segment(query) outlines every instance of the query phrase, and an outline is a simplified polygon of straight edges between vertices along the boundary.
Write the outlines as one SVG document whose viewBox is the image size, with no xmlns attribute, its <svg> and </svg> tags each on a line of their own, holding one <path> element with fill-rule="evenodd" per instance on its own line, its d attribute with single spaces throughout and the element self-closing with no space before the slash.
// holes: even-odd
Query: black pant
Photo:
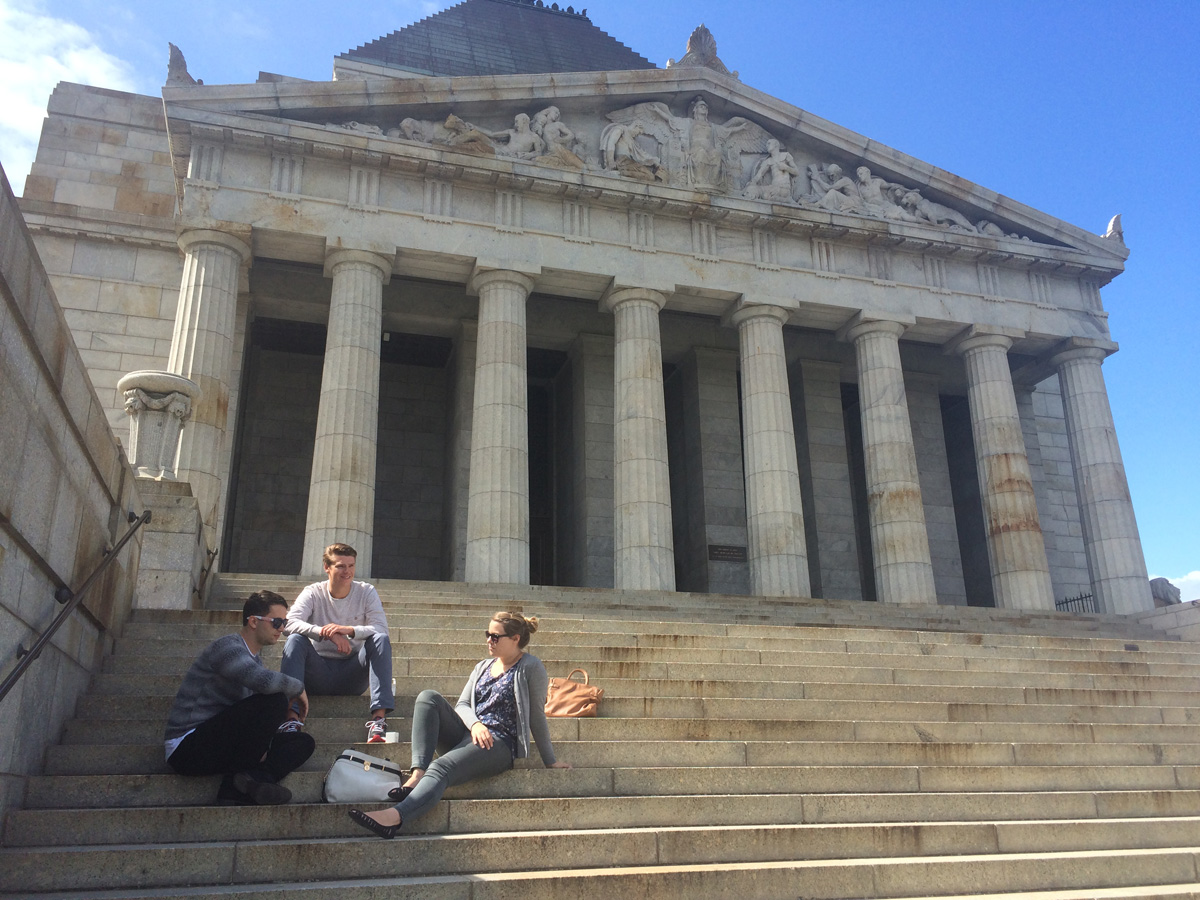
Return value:
<svg viewBox="0 0 1200 900">
<path fill-rule="evenodd" d="M 206 775 L 250 772 L 259 780 L 277 782 L 303 764 L 315 751 L 315 741 L 310 735 L 302 733 L 278 733 L 277 728 L 287 716 L 288 701 L 284 694 L 255 694 L 227 708 L 200 725 L 181 742 L 166 761 L 180 775 Z"/>
</svg>

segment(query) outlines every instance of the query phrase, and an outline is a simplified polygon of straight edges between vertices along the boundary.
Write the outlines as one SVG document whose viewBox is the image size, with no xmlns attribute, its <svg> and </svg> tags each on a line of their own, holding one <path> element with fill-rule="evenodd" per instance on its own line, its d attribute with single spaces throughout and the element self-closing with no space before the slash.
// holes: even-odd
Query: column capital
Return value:
<svg viewBox="0 0 1200 900">
<path fill-rule="evenodd" d="M 515 284 L 521 287 L 527 297 L 533 290 L 535 283 L 536 272 L 526 272 L 512 269 L 486 268 L 476 266 L 467 284 L 467 293 L 474 296 L 479 294 L 483 287 L 497 282 Z"/>
<path fill-rule="evenodd" d="M 661 292 L 649 288 L 635 287 L 611 287 L 600 299 L 600 309 L 605 312 L 615 313 L 616 308 L 622 304 L 632 301 L 650 302 L 659 312 L 665 306 L 666 298 Z"/>
<path fill-rule="evenodd" d="M 1024 337 L 1026 333 L 1022 330 L 993 326 L 985 326 L 972 325 L 965 329 L 944 345 L 944 352 L 948 355 L 962 355 L 971 350 L 981 347 L 990 346 L 1002 348 L 1006 352 L 1011 348 L 1015 340 Z"/>
<path fill-rule="evenodd" d="M 898 339 L 910 327 L 916 324 L 915 316 L 861 310 L 836 331 L 836 339 L 853 343 L 859 337 L 868 333 L 883 332 L 894 334 Z"/>
<path fill-rule="evenodd" d="M 249 243 L 250 235 L 247 228 L 244 238 L 224 231 L 209 229 L 197 228 L 182 231 L 178 236 L 177 241 L 179 247 L 186 253 L 198 244 L 214 244 L 222 246 L 236 253 L 239 257 L 241 264 L 246 262 L 252 257 L 252 251 Z"/>
<path fill-rule="evenodd" d="M 786 324 L 790 317 L 790 310 L 774 304 L 749 302 L 741 300 L 731 306 L 722 318 L 722 326 L 728 326 L 739 327 L 745 322 L 758 318 L 769 318 L 777 320 L 780 325 Z"/>
<path fill-rule="evenodd" d="M 1049 356 L 1050 363 L 1057 368 L 1069 361 L 1080 359 L 1094 359 L 1100 362 L 1119 350 L 1118 343 L 1106 340 L 1077 337 L 1071 337 L 1056 346 Z"/>
<path fill-rule="evenodd" d="M 379 252 L 369 250 L 338 247 L 327 251 L 325 258 L 323 273 L 325 277 L 332 277 L 335 273 L 336 268 L 342 264 L 355 262 L 369 265 L 379 270 L 382 274 L 383 284 L 388 284 L 392 275 L 394 260 L 394 253 L 391 257 Z"/>
</svg>

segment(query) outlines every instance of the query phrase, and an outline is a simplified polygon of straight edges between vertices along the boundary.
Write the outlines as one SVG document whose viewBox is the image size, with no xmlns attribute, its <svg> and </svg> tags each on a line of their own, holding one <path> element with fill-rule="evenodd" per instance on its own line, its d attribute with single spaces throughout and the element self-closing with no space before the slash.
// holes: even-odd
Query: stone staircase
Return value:
<svg viewBox="0 0 1200 900">
<path fill-rule="evenodd" d="M 531 648 L 555 676 L 581 664 L 606 691 L 600 719 L 551 721 L 557 753 L 576 768 L 558 772 L 526 760 L 501 777 L 451 789 L 435 811 L 394 842 L 379 841 L 349 822 L 343 806 L 320 803 L 322 773 L 338 750 L 362 740 L 365 705 L 361 698 L 314 698 L 309 730 L 319 743 L 312 761 L 288 780 L 296 802 L 272 809 L 211 807 L 217 779 L 183 779 L 168 773 L 160 746 L 162 723 L 184 669 L 208 640 L 237 628 L 238 616 L 227 609 L 137 612 L 28 791 L 25 806 L 5 821 L 0 859 L 0 897 L 296 897 L 302 900 L 631 898 L 665 900 L 1003 896 L 1072 898 L 1200 896 L 1200 650 L 1125 619 L 955 608 L 896 609 L 861 603 L 380 581 L 393 632 L 398 708 L 390 727 L 407 736 L 412 698 L 427 686 L 456 698 L 472 663 L 484 654 L 479 633 L 494 610 L 515 607 L 543 618 Z M 272 576 L 221 576 L 212 606 L 234 607 L 251 589 L 273 588 L 291 599 L 302 583 Z M 408 765 L 404 742 L 370 749 Z"/>
</svg>

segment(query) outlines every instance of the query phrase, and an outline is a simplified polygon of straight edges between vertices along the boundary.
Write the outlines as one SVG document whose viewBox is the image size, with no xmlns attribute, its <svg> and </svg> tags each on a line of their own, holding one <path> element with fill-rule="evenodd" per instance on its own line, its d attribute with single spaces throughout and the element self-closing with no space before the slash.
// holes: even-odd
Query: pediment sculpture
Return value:
<svg viewBox="0 0 1200 900">
<path fill-rule="evenodd" d="M 873 174 L 867 165 L 856 167 L 854 179 L 847 176 L 837 163 L 808 165 L 806 173 L 810 190 L 799 198 L 801 205 L 813 206 L 837 213 L 846 213 L 901 222 L 938 227 L 961 233 L 1029 240 L 1015 233 L 1009 233 L 992 221 L 983 218 L 974 223 L 958 211 L 924 197 L 919 190 L 905 185 L 889 181 Z"/>
<path fill-rule="evenodd" d="M 765 154 L 771 136 L 765 129 L 742 117 L 734 117 L 721 124 L 710 121 L 707 101 L 698 95 L 690 104 L 687 117 L 674 116 L 664 102 L 640 103 L 608 114 L 607 118 L 615 125 L 640 128 L 640 133 L 658 142 L 657 155 L 643 147 L 644 155 L 658 157 L 656 178 L 672 185 L 700 190 L 731 193 L 739 189 L 743 177 L 742 155 L 747 154 Z M 605 163 L 605 169 L 618 169 L 619 158 Z"/>
<path fill-rule="evenodd" d="M 451 114 L 442 122 L 405 118 L 395 127 L 386 132 L 387 137 L 445 146 L 478 155 L 507 157 L 570 170 L 582 170 L 588 166 L 583 157 L 584 150 L 574 133 L 561 119 L 561 114 L 557 106 L 548 106 L 531 117 L 525 113 L 515 115 L 512 128 L 490 131 Z M 348 127 L 331 124 L 326 127 Z"/>
<path fill-rule="evenodd" d="M 962 212 L 923 196 L 920 189 L 877 176 L 865 164 L 857 167 L 852 178 L 835 162 L 799 165 L 780 140 L 755 123 L 740 116 L 718 123 L 711 121 L 706 100 L 698 95 L 690 103 L 687 116 L 675 116 L 664 102 L 643 102 L 608 113 L 594 155 L 563 120 L 558 106 L 547 106 L 534 114 L 516 113 L 511 128 L 492 130 L 469 122 L 452 113 L 441 121 L 406 118 L 386 132 L 374 124 L 352 121 L 325 124 L 328 128 L 452 148 L 460 152 L 511 159 L 573 171 L 595 171 L 617 177 L 768 202 L 945 229 L 953 232 L 1030 241 L 985 218 L 973 222 Z"/>
</svg>

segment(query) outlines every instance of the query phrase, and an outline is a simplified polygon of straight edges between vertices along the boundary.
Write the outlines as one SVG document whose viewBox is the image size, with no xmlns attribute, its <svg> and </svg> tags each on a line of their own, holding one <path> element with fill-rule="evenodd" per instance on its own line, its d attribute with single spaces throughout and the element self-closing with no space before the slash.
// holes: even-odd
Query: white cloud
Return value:
<svg viewBox="0 0 1200 900">
<path fill-rule="evenodd" d="M 70 81 L 120 90 L 137 90 L 133 68 L 126 62 L 104 51 L 89 32 L 75 23 L 41 13 L 35 5 L 14 0 L 0 0 L 0 160 L 16 194 L 20 195 L 36 151 L 48 98 L 59 81 Z"/>
</svg>

